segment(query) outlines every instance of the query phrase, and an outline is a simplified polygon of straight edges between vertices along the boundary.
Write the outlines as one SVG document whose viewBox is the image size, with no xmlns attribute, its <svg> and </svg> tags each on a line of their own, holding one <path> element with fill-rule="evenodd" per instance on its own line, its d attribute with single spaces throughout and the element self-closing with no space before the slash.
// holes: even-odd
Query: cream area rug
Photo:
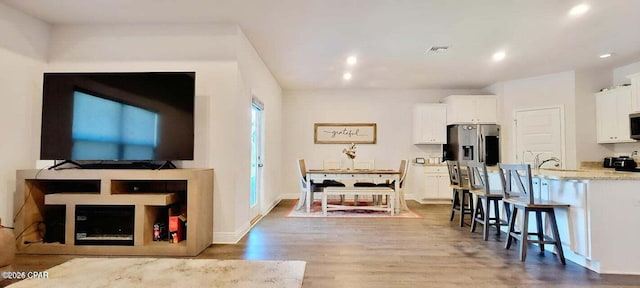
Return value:
<svg viewBox="0 0 640 288">
<path fill-rule="evenodd" d="M 273 287 L 301 287 L 306 265 L 305 261 L 255 261 L 233 260 L 193 259 L 154 258 L 77 258 L 45 271 L 49 274 L 47 279 L 29 279 L 20 281 L 9 286 L 13 288 L 26 287 L 170 287 Z"/>
<path fill-rule="evenodd" d="M 311 218 L 320 218 L 324 217 L 329 218 L 397 218 L 418 219 L 422 219 L 422 216 L 410 210 L 402 210 L 398 213 L 394 213 L 394 216 L 390 216 L 390 212 L 367 210 L 344 210 L 328 211 L 326 216 L 323 215 L 321 203 L 318 201 L 314 201 L 311 206 L 310 213 L 307 213 L 304 207 L 299 210 L 296 210 L 297 201 L 296 200 L 286 217 Z M 346 205 L 353 205 L 353 202 L 347 202 Z M 332 200 L 338 205 L 339 200 Z M 366 203 L 361 203 L 358 205 L 370 205 Z"/>
</svg>

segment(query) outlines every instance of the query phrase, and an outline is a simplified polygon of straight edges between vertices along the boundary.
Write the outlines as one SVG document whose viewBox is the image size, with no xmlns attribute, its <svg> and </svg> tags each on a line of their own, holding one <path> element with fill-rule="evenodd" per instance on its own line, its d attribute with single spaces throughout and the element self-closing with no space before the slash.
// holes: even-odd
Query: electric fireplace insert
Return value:
<svg viewBox="0 0 640 288">
<path fill-rule="evenodd" d="M 75 213 L 75 245 L 109 245 L 134 246 L 134 225 L 135 205 L 77 205 Z"/>
</svg>

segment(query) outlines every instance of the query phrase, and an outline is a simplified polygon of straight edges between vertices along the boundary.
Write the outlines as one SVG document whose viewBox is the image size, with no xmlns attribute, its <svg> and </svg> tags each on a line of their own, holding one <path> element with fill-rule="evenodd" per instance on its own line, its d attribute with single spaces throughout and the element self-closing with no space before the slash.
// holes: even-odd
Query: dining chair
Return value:
<svg viewBox="0 0 640 288">
<path fill-rule="evenodd" d="M 486 164 L 483 162 L 468 162 L 467 167 L 469 183 L 469 190 L 477 199 L 475 208 L 473 210 L 471 228 L 471 232 L 475 232 L 477 223 L 483 224 L 483 240 L 487 241 L 490 227 L 495 225 L 499 237 L 501 226 L 509 224 L 500 218 L 499 202 L 503 199 L 503 194 L 502 190 L 491 190 Z M 505 204 L 505 210 L 508 216 L 510 215 L 508 204 Z M 494 209 L 494 217 L 491 217 L 491 209 L 492 205 Z"/>
<path fill-rule="evenodd" d="M 409 160 L 403 159 L 400 164 L 399 173 L 399 181 L 398 183 L 399 191 L 396 192 L 400 206 L 399 208 L 402 210 L 408 210 L 408 206 L 407 206 L 404 194 L 405 181 L 407 176 L 409 165 Z M 380 183 L 376 185 L 378 186 L 389 187 L 395 190 L 395 181 L 389 183 Z"/>
<path fill-rule="evenodd" d="M 354 169 L 361 170 L 370 170 L 374 169 L 374 160 L 370 160 L 366 161 L 356 161 L 354 165 Z M 372 181 L 357 181 L 359 182 L 355 182 L 353 186 L 356 187 L 374 187 L 377 185 Z"/>
<path fill-rule="evenodd" d="M 509 219 L 507 239 L 505 245 L 506 250 L 510 248 L 513 239 L 519 240 L 520 246 L 520 260 L 524 262 L 526 257 L 528 243 L 537 243 L 544 254 L 544 244 L 552 244 L 556 247 L 556 252 L 562 264 L 566 264 L 556 219 L 554 209 L 559 208 L 566 209 L 570 205 L 534 197 L 530 164 L 498 164 L 499 171 L 503 190 L 503 202 L 511 204 L 514 207 Z M 542 213 L 546 213 L 551 227 L 552 237 L 546 236 L 543 229 L 542 218 Z M 534 233 L 528 231 L 530 212 L 535 212 L 537 231 Z M 516 231 L 515 227 L 516 217 L 520 209 L 523 213 L 520 231 Z M 529 236 L 538 237 L 530 240 Z"/>
<path fill-rule="evenodd" d="M 299 199 L 295 209 L 298 210 L 303 207 L 306 201 L 306 193 L 307 183 L 306 179 L 307 179 L 305 160 L 303 159 L 298 159 L 298 168 L 299 184 L 300 190 Z M 309 201 L 313 204 L 314 193 L 323 193 L 323 185 L 318 185 L 312 182 L 311 183 L 311 189 L 310 187 L 311 195 Z"/>
<path fill-rule="evenodd" d="M 334 159 L 329 159 L 327 160 L 323 160 L 323 169 L 326 170 L 338 170 L 342 169 L 342 164 L 340 160 Z M 325 179 L 322 184 L 323 186 L 328 187 L 344 187 L 347 185 L 342 182 L 338 181 L 334 179 Z M 345 200 L 345 195 L 340 195 L 339 198 L 341 203 L 344 204 Z"/>
<path fill-rule="evenodd" d="M 460 215 L 460 227 L 464 227 L 464 218 L 466 214 L 472 216 L 473 212 L 473 197 L 469 191 L 468 183 L 465 183 L 462 178 L 459 161 L 448 160 L 446 161 L 448 169 L 450 181 L 450 187 L 452 188 L 453 196 L 451 211 L 450 221 L 454 220 L 456 210 Z"/>
<path fill-rule="evenodd" d="M 304 206 L 306 199 L 306 193 L 307 177 L 305 159 L 298 159 L 298 165 L 299 179 L 300 191 L 299 200 L 295 208 L 297 211 Z M 327 181 L 323 181 L 323 183 L 314 183 L 312 179 L 311 184 L 310 192 L 311 190 L 311 196 L 309 200 L 312 205 L 315 193 L 323 193 L 325 187 L 345 187 L 345 185 L 339 182 L 335 181 L 332 183 L 324 183 Z"/>
<path fill-rule="evenodd" d="M 358 161 L 354 161 L 353 168 L 355 170 L 370 170 L 374 169 L 375 160 L 356 160 Z M 372 181 L 358 181 L 353 184 L 354 187 L 375 187 L 376 185 L 377 184 Z M 361 200 L 360 195 L 354 195 L 354 205 L 357 205 L 358 201 Z M 378 196 L 373 195 L 371 201 L 375 203 L 379 203 Z"/>
</svg>

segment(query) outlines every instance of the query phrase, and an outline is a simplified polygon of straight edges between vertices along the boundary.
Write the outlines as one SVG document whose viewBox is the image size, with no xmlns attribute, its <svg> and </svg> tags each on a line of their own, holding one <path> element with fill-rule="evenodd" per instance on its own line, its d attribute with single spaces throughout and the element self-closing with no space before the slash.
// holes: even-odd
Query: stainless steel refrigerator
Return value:
<svg viewBox="0 0 640 288">
<path fill-rule="evenodd" d="M 500 162 L 500 129 L 499 125 L 485 124 L 459 124 L 447 126 L 447 144 L 444 150 L 444 159 L 449 160 L 458 160 L 463 167 L 468 161 L 485 162 L 487 166 L 493 166 Z"/>
</svg>

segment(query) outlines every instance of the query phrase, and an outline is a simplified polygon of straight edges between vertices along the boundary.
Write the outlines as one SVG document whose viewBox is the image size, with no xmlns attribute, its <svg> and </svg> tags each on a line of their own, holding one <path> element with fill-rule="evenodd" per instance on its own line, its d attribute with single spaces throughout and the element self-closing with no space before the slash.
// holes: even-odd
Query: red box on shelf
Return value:
<svg viewBox="0 0 640 288">
<path fill-rule="evenodd" d="M 177 243 L 183 240 L 184 240 L 184 228 L 185 224 L 184 217 L 182 216 L 169 216 L 169 241 L 173 243 Z"/>
</svg>

